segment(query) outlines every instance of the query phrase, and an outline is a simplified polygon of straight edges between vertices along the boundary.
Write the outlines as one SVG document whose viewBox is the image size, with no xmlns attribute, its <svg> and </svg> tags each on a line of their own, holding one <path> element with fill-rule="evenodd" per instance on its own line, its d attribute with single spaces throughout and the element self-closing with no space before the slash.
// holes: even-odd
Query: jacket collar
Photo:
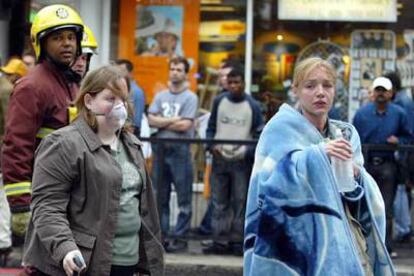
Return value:
<svg viewBox="0 0 414 276">
<path fill-rule="evenodd" d="M 130 145 L 136 145 L 140 147 L 143 147 L 143 143 L 134 135 L 130 134 L 126 131 L 122 131 L 121 134 L 121 139 L 126 143 Z"/>
<path fill-rule="evenodd" d="M 79 116 L 74 122 L 74 125 L 78 130 L 88 146 L 91 151 L 95 151 L 96 150 L 102 146 L 104 146 L 98 136 L 87 123 L 83 117 Z M 131 145 L 136 145 L 141 147 L 143 146 L 142 142 L 137 139 L 134 135 L 129 135 L 124 132 L 126 131 L 122 131 L 120 137 L 126 144 Z"/>
</svg>

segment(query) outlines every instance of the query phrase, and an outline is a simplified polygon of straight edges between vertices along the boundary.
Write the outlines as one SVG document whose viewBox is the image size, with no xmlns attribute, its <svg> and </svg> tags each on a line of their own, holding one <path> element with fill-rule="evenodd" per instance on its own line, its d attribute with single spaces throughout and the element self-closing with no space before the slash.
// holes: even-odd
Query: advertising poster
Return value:
<svg viewBox="0 0 414 276">
<path fill-rule="evenodd" d="M 119 38 L 118 57 L 128 59 L 132 61 L 134 65 L 134 78 L 143 89 L 145 93 L 148 105 L 155 94 L 165 89 L 168 81 L 168 63 L 171 58 L 178 56 L 184 56 L 189 60 L 191 67 L 189 75 L 189 80 L 192 90 L 196 91 L 196 74 L 198 65 L 199 31 L 200 0 L 175 0 L 120 0 L 120 7 Z"/>
<path fill-rule="evenodd" d="M 352 121 L 356 111 L 360 106 L 368 102 L 372 83 L 375 78 L 380 76 L 387 72 L 395 70 L 396 52 L 396 40 L 394 31 L 384 30 L 357 30 L 351 33 L 351 66 L 349 96 L 348 117 L 349 121 Z"/>
<path fill-rule="evenodd" d="M 398 59 L 396 65 L 398 73 L 400 74 L 402 87 L 406 90 L 408 96 L 412 98 L 412 88 L 414 85 L 414 30 L 404 30 L 403 35 L 404 42 L 404 46 L 399 49 L 397 49 L 397 53 L 399 53 Z"/>
</svg>

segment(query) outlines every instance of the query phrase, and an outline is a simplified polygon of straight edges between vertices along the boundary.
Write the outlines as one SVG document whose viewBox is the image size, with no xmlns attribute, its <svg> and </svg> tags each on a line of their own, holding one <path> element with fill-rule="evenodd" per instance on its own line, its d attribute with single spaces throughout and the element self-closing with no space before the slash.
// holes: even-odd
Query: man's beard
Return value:
<svg viewBox="0 0 414 276">
<path fill-rule="evenodd" d="M 74 64 L 75 59 L 72 60 L 69 64 L 61 62 L 51 57 L 50 55 L 46 54 L 45 56 L 46 60 L 50 61 L 51 62 L 57 66 L 59 68 L 63 70 L 65 70 L 71 66 L 73 64 Z"/>
<path fill-rule="evenodd" d="M 387 100 L 385 96 L 377 96 L 376 100 L 374 101 L 377 103 L 382 104 L 387 102 Z"/>
</svg>

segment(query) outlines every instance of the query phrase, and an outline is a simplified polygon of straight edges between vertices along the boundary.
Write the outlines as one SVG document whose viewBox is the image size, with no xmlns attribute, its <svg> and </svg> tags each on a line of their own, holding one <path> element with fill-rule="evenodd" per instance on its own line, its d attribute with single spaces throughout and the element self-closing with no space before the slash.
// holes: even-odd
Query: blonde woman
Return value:
<svg viewBox="0 0 414 276">
<path fill-rule="evenodd" d="M 363 167 L 360 139 L 354 127 L 349 123 L 328 119 L 328 112 L 331 108 L 335 93 L 336 72 L 332 65 L 321 58 L 309 58 L 299 63 L 295 69 L 292 89 L 299 99 L 298 110 L 284 104 L 263 129 L 256 151 L 255 162 L 248 194 L 245 230 L 244 251 L 244 275 L 251 275 L 362 275 L 395 275 L 391 260 L 384 245 L 385 231 L 385 218 L 384 203 L 376 183 Z M 350 182 L 344 183 L 335 178 L 331 163 L 333 159 L 352 162 L 349 178 Z"/>
</svg>

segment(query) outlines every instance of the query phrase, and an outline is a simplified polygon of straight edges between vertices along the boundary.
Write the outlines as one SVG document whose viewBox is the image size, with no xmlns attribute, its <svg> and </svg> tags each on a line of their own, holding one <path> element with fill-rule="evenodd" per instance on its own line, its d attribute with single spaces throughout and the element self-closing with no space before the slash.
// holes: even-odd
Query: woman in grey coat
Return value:
<svg viewBox="0 0 414 276">
<path fill-rule="evenodd" d="M 43 140 L 36 153 L 32 186 L 32 216 L 27 234 L 23 260 L 29 274 L 36 275 L 71 275 L 75 272 L 79 272 L 83 275 L 132 275 L 137 272 L 147 275 L 163 275 L 163 250 L 160 240 L 160 227 L 152 185 L 147 172 L 141 148 L 142 143 L 126 130 L 124 125 L 128 115 L 128 88 L 124 77 L 118 68 L 111 66 L 106 66 L 90 72 L 83 81 L 78 97 L 75 103 L 79 113 L 78 118 L 70 125 L 54 132 Z"/>
</svg>

